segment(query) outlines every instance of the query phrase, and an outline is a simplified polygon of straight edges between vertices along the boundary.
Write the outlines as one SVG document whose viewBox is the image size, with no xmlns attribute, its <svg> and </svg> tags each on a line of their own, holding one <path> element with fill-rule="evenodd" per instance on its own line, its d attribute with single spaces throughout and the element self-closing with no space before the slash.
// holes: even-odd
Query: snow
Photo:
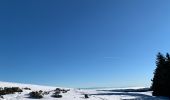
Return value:
<svg viewBox="0 0 170 100">
<path fill-rule="evenodd" d="M 18 87 L 23 88 L 27 87 L 32 89 L 33 90 L 52 90 L 56 88 L 57 87 L 47 86 L 36 85 L 28 84 L 15 83 L 9 82 L 0 82 L 0 87 Z"/>
<path fill-rule="evenodd" d="M 143 87 L 139 87 L 121 88 L 116 88 L 98 89 L 82 89 L 64 88 L 61 89 L 69 89 L 71 90 L 66 93 L 62 93 L 60 94 L 64 97 L 60 98 L 54 98 L 50 96 L 53 94 L 52 90 L 53 90 L 59 87 L 44 86 L 28 84 L 23 84 L 7 82 L 0 82 L 0 87 L 18 87 L 23 88 L 27 87 L 32 89 L 30 90 L 23 90 L 23 92 L 22 93 L 18 93 L 6 95 L 3 95 L 4 99 L 1 100 L 34 100 L 36 99 L 32 99 L 28 97 L 29 92 L 33 91 L 37 91 L 41 90 L 46 91 L 52 91 L 48 95 L 44 95 L 44 97 L 40 100 L 169 100 L 168 98 L 164 97 L 155 97 L 151 95 L 152 93 L 151 91 L 143 92 L 115 92 L 111 90 L 120 89 L 136 89 L 145 88 Z M 87 99 L 84 98 L 84 94 L 89 94 L 89 98 Z"/>
</svg>

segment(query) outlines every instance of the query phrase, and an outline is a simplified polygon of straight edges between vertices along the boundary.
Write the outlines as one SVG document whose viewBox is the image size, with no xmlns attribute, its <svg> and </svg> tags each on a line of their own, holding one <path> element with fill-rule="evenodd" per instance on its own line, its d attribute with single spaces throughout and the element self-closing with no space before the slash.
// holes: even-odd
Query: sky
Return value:
<svg viewBox="0 0 170 100">
<path fill-rule="evenodd" d="M 151 85 L 151 81 L 155 67 L 155 60 L 157 52 L 167 53 L 165 52 L 170 52 L 170 4 L 170 0 L 1 0 L 0 3 L 0 81 L 16 82 L 57 86 L 70 87 L 117 87 L 140 86 L 145 86 L 149 87 Z"/>
</svg>

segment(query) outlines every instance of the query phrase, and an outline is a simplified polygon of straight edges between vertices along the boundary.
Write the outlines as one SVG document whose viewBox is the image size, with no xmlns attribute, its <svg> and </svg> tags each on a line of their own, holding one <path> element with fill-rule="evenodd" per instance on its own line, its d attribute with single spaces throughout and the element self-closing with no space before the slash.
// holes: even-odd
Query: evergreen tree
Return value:
<svg viewBox="0 0 170 100">
<path fill-rule="evenodd" d="M 166 57 L 166 64 L 167 62 L 166 69 L 166 92 L 169 97 L 170 95 L 170 56 L 167 52 Z"/>
<path fill-rule="evenodd" d="M 164 56 L 160 53 L 158 53 L 156 61 L 156 68 L 154 72 L 154 76 L 152 82 L 153 82 L 151 87 L 153 91 L 153 95 L 156 96 L 170 96 L 170 92 L 169 94 L 170 90 L 170 56 L 167 52 L 166 57 Z"/>
</svg>

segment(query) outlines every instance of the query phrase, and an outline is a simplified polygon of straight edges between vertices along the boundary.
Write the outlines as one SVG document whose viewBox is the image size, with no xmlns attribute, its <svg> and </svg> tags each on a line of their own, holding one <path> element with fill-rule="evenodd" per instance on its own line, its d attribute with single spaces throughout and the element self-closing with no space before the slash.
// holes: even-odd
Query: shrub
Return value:
<svg viewBox="0 0 170 100">
<path fill-rule="evenodd" d="M 32 90 L 30 88 L 26 87 L 22 89 L 26 90 Z"/>
<path fill-rule="evenodd" d="M 0 95 L 5 95 L 6 94 L 4 90 L 0 90 Z"/>
<path fill-rule="evenodd" d="M 30 98 L 33 98 L 38 99 L 43 98 L 43 97 L 41 93 L 37 91 L 34 91 L 29 93 Z"/>
<path fill-rule="evenodd" d="M 56 87 L 55 91 L 61 91 L 63 89 L 57 88 Z"/>
<path fill-rule="evenodd" d="M 0 98 L 3 99 L 4 99 L 4 97 L 0 95 Z"/>
<path fill-rule="evenodd" d="M 63 90 L 62 93 L 67 93 L 67 90 Z"/>
<path fill-rule="evenodd" d="M 38 92 L 42 94 L 44 92 L 41 90 Z"/>
<path fill-rule="evenodd" d="M 56 88 L 55 92 L 52 96 L 52 97 L 57 98 L 62 98 L 62 94 L 61 96 L 60 94 L 62 90 L 63 89 L 57 88 Z"/>
<path fill-rule="evenodd" d="M 41 94 L 44 95 L 48 95 L 50 93 L 46 91 L 45 91 Z"/>
<path fill-rule="evenodd" d="M 54 95 L 55 94 L 60 94 L 61 93 L 61 89 L 60 88 L 56 88 Z"/>
<path fill-rule="evenodd" d="M 13 92 L 23 92 L 22 89 L 21 89 L 18 87 L 13 87 L 11 88 Z"/>
<path fill-rule="evenodd" d="M 67 93 L 69 90 L 57 88 L 53 91 L 56 91 L 54 92 L 60 94 L 62 92 L 63 93 Z"/>
<path fill-rule="evenodd" d="M 14 89 L 7 87 L 5 87 L 4 90 L 5 93 L 8 94 L 13 94 L 14 93 Z"/>
<path fill-rule="evenodd" d="M 86 94 L 84 94 L 85 99 L 86 98 L 88 98 L 90 97 Z"/>
<path fill-rule="evenodd" d="M 60 90 L 63 92 L 61 93 L 66 93 L 70 90 L 64 89 Z"/>
<path fill-rule="evenodd" d="M 52 97 L 57 98 L 62 98 L 62 95 L 56 94 L 54 93 L 52 96 Z"/>
<path fill-rule="evenodd" d="M 22 89 L 21 89 L 18 87 L 11 87 L 13 88 L 9 87 L 4 87 L 6 88 L 1 88 L 0 91 L 0 95 L 13 94 L 16 92 L 23 92 Z"/>
<path fill-rule="evenodd" d="M 54 92 L 56 93 L 54 94 L 58 94 L 62 93 L 58 90 Z"/>
</svg>

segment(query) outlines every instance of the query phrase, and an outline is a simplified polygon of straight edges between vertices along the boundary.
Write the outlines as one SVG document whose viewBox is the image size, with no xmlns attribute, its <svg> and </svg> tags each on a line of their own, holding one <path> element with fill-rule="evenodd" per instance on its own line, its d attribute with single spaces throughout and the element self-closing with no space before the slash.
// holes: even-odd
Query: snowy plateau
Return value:
<svg viewBox="0 0 170 100">
<path fill-rule="evenodd" d="M 1 90 L 5 87 L 18 87 L 23 90 L 21 91 L 23 92 L 16 92 L 12 94 L 8 94 L 2 95 L 1 96 L 0 100 L 40 100 L 38 99 L 30 98 L 29 92 L 36 91 L 48 92 L 48 94 L 43 94 L 43 97 L 39 99 L 42 100 L 169 100 L 169 98 L 165 97 L 158 97 L 152 96 L 152 91 L 146 90 L 146 88 L 142 87 L 138 87 L 120 88 L 111 88 L 93 89 L 86 89 L 68 88 L 58 87 L 45 86 L 28 84 L 24 84 L 8 82 L 0 82 L 0 86 Z M 61 93 L 59 94 L 63 96 L 60 98 L 56 98 L 52 97 L 56 88 L 58 88 L 68 90 L 66 93 L 61 92 Z M 85 98 L 85 95 L 88 95 L 88 98 Z M 24 89 L 26 88 L 30 88 L 30 90 L 28 89 Z"/>
</svg>

